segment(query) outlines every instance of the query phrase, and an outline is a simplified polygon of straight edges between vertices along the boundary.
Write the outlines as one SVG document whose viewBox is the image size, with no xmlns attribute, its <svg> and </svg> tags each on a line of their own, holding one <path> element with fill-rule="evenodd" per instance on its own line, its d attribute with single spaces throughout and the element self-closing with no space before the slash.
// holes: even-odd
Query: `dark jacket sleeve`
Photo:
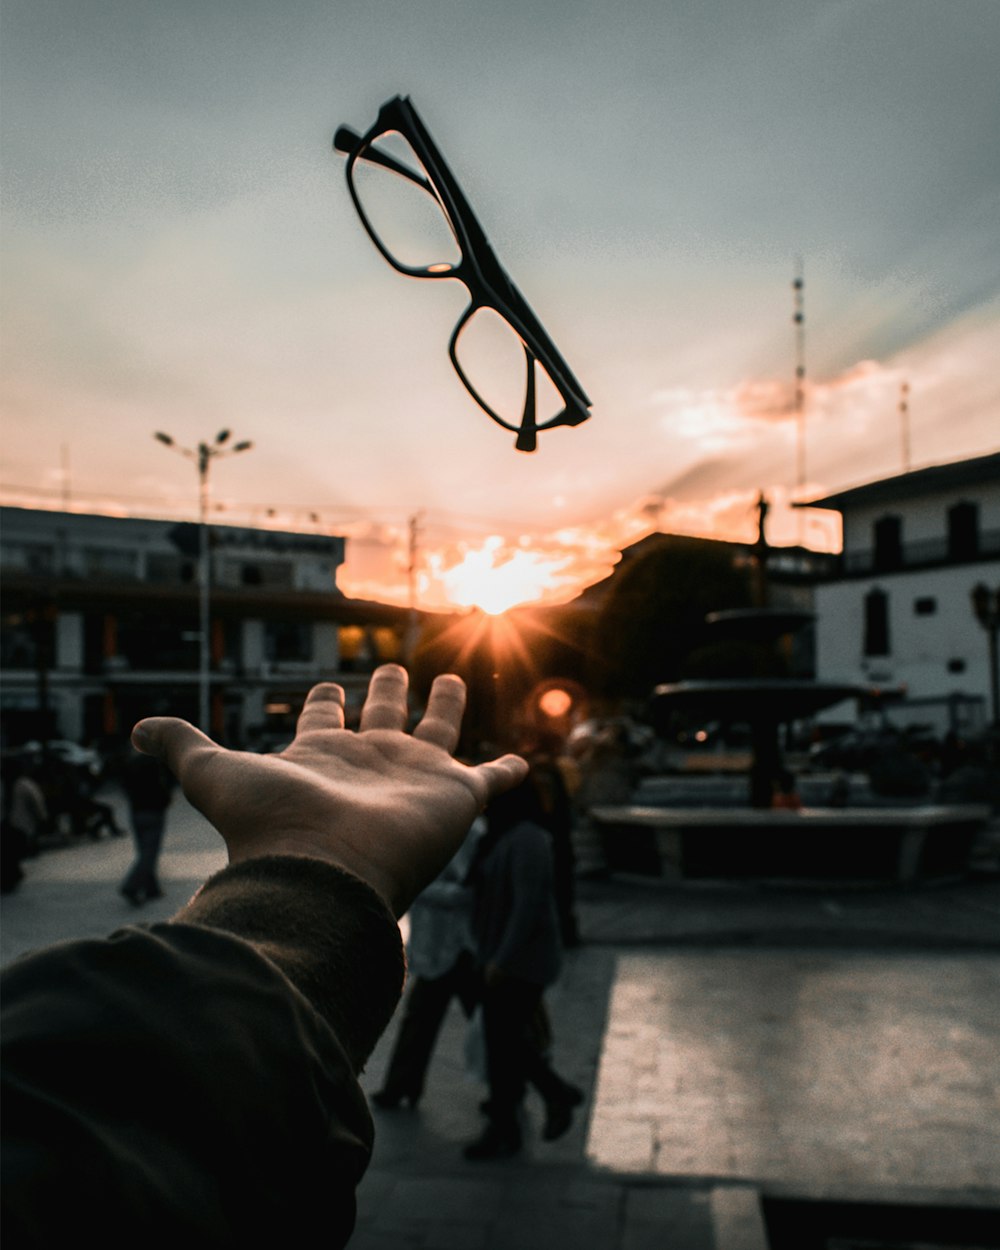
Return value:
<svg viewBox="0 0 1000 1250">
<path fill-rule="evenodd" d="M 122 930 L 106 940 L 64 943 L 17 960 L 3 976 L 4 1248 L 97 1242 L 103 1247 L 305 1245 L 343 1246 L 354 1226 L 354 1190 L 369 1160 L 374 1131 L 356 1076 L 393 1011 L 402 988 L 403 958 L 397 925 L 380 898 L 361 881 L 318 860 L 278 857 L 236 865 L 214 876 L 172 923 Z"/>
</svg>

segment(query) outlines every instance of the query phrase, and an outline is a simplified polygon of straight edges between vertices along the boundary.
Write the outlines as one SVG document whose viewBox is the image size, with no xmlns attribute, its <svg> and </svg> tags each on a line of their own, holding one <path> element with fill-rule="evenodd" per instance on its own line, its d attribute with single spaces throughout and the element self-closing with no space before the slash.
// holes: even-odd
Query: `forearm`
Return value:
<svg viewBox="0 0 1000 1250">
<path fill-rule="evenodd" d="M 373 1126 L 355 1076 L 396 1004 L 402 979 L 402 955 L 397 927 L 379 897 L 353 878 L 315 861 L 272 859 L 223 870 L 168 924 L 122 930 L 107 940 L 66 943 L 18 960 L 4 973 L 4 1116 L 5 1225 L 19 1245 L 40 1247 L 105 1234 L 109 1209 L 117 1231 L 128 1229 L 138 1243 L 157 1239 L 225 1247 L 275 1242 L 322 1225 L 332 1246 L 344 1245 L 354 1222 L 354 1191 L 370 1156 Z"/>
</svg>

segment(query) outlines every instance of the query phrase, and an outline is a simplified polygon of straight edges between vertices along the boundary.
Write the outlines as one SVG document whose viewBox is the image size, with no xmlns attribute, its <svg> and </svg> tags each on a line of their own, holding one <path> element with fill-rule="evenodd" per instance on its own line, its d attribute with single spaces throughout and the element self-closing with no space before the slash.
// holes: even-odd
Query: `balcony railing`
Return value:
<svg viewBox="0 0 1000 1250">
<path fill-rule="evenodd" d="M 947 538 L 943 537 L 904 543 L 902 547 L 901 560 L 891 565 L 876 561 L 876 551 L 872 549 L 845 552 L 843 556 L 843 572 L 850 574 L 874 572 L 892 572 L 931 566 L 968 563 L 1000 555 L 1000 529 L 980 533 L 976 550 L 960 556 L 952 555 Z"/>
</svg>

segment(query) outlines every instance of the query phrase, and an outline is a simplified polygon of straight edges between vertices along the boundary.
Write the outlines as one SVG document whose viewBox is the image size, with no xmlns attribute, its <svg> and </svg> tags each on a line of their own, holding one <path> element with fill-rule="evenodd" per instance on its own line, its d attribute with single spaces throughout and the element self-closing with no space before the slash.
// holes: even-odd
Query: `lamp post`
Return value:
<svg viewBox="0 0 1000 1250">
<path fill-rule="evenodd" d="M 995 727 L 1000 725 L 1000 673 L 998 673 L 998 630 L 1000 630 L 1000 586 L 991 592 L 984 583 L 978 583 L 971 592 L 972 607 L 976 618 L 987 632 L 988 640 L 992 722 Z"/>
<path fill-rule="evenodd" d="M 253 443 L 245 440 L 227 447 L 231 431 L 222 429 L 212 443 L 200 442 L 196 449 L 179 446 L 170 435 L 159 431 L 154 434 L 155 439 L 196 464 L 199 478 L 199 728 L 210 734 L 210 572 L 208 535 L 209 471 L 212 459 L 252 449 Z"/>
</svg>

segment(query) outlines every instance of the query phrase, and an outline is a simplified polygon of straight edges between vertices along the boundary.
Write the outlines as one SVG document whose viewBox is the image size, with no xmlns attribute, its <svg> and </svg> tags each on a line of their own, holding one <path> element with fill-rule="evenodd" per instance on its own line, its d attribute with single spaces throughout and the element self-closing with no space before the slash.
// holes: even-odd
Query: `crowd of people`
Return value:
<svg viewBox="0 0 1000 1250">
<path fill-rule="evenodd" d="M 156 873 L 169 803 L 174 786 L 173 779 L 161 762 L 144 756 L 129 747 L 104 760 L 92 752 L 79 752 L 86 760 L 67 759 L 60 751 L 39 743 L 8 753 L 3 760 L 0 838 L 0 892 L 11 893 L 25 880 L 25 862 L 51 849 L 107 837 L 122 838 L 131 830 L 136 857 L 121 885 L 121 893 L 136 906 L 162 895 Z M 129 819 L 123 822 L 103 788 L 112 781 L 124 792 Z"/>
<path fill-rule="evenodd" d="M 108 767 L 96 754 L 76 749 L 83 759 L 68 758 L 59 748 L 39 742 L 5 753 L 2 759 L 0 813 L 0 891 L 11 892 L 24 878 L 23 863 L 51 847 L 74 842 L 127 835 L 118 820 L 113 806 L 99 794 L 110 773 Z"/>
</svg>

